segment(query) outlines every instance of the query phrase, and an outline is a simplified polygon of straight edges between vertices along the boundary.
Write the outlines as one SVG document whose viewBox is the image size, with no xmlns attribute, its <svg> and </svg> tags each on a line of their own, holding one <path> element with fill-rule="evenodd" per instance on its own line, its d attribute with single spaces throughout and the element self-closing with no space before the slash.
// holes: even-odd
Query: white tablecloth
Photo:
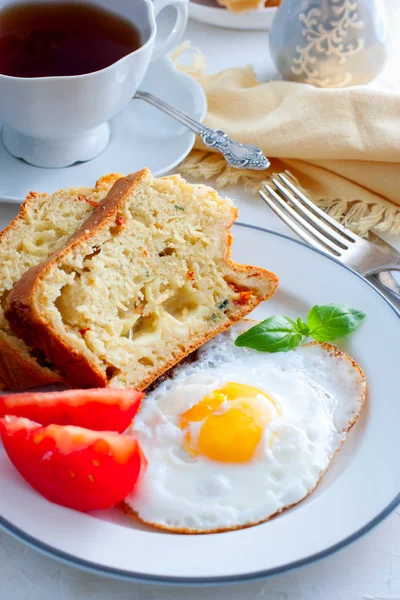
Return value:
<svg viewBox="0 0 400 600">
<path fill-rule="evenodd" d="M 260 582 L 217 588 L 185 588 L 163 587 L 111 580 L 77 570 L 42 555 L 0 531 L 0 600 L 215 600 L 333 600 L 400 600 L 400 508 L 370 533 L 350 546 L 319 562 L 289 573 Z M 261 32 L 241 32 L 218 29 L 190 22 L 185 36 L 203 50 L 208 58 L 207 68 L 211 72 L 230 66 L 253 64 L 262 79 L 271 78 L 275 73 L 269 54 L 267 36 Z M 284 225 L 279 222 L 256 196 L 250 196 L 238 188 L 229 188 L 224 193 L 234 198 L 239 207 L 239 220 L 288 233 Z M 379 80 L 381 85 L 400 88 L 400 0 L 386 0 L 390 14 L 391 54 L 387 68 Z M 17 207 L 9 205 L 0 205 L 0 229 L 16 214 Z M 387 239 L 400 249 L 400 241 Z"/>
</svg>

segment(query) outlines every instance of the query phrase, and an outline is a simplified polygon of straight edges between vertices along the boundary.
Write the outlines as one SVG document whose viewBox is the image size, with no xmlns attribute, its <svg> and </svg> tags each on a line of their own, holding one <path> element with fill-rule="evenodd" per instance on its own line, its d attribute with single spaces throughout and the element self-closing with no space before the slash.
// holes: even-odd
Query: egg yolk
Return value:
<svg viewBox="0 0 400 600">
<path fill-rule="evenodd" d="M 265 428 L 278 412 L 276 404 L 268 395 L 253 387 L 243 384 L 229 382 L 221 388 L 212 392 L 180 416 L 180 427 L 185 433 L 184 449 L 191 455 L 195 456 L 200 454 L 215 461 L 240 463 L 250 461 L 254 455 Z M 193 441 L 190 429 L 190 423 L 202 422 L 197 441 Z"/>
</svg>

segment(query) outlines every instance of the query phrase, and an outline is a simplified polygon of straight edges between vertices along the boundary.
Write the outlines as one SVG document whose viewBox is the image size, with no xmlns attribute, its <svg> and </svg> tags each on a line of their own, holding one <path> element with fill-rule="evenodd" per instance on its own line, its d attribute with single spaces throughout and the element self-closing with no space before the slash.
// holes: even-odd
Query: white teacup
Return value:
<svg viewBox="0 0 400 600">
<path fill-rule="evenodd" d="M 10 153 L 34 165 L 42 167 L 64 167 L 79 161 L 87 161 L 101 153 L 109 143 L 110 129 L 108 121 L 125 108 L 139 87 L 151 62 L 165 55 L 179 40 L 184 31 L 187 20 L 187 0 L 112 0 L 90 0 L 91 4 L 110 10 L 110 3 L 112 12 L 132 22 L 140 32 L 142 41 L 141 47 L 108 67 L 96 72 L 77 76 L 24 78 L 0 75 L 0 123 L 4 125 L 2 133 L 3 143 Z M 176 8 L 176 21 L 169 35 L 161 43 L 157 39 L 156 17 L 167 5 Z M 26 4 L 27 0 L 0 0 L 0 9 L 11 4 Z M 45 0 L 52 3 L 61 2 L 65 0 Z M 39 0 L 29 0 L 33 4 Z"/>
</svg>

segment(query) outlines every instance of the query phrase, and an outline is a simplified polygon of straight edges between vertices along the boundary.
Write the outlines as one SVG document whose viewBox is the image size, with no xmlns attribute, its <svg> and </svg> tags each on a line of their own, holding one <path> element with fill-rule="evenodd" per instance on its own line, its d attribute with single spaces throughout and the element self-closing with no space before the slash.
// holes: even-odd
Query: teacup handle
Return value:
<svg viewBox="0 0 400 600">
<path fill-rule="evenodd" d="M 184 32 L 186 27 L 188 16 L 188 5 L 187 0 L 154 0 L 153 5 L 155 18 L 157 19 L 158 14 L 165 8 L 172 5 L 176 10 L 176 19 L 173 27 L 170 33 L 164 41 L 159 44 L 156 39 L 151 60 L 152 62 L 164 56 L 178 43 Z"/>
</svg>

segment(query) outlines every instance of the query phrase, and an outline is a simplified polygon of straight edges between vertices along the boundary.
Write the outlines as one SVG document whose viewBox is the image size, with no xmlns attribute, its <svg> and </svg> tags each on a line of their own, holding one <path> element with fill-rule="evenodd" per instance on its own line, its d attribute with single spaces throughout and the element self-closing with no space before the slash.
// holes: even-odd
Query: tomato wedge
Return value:
<svg viewBox="0 0 400 600">
<path fill-rule="evenodd" d="M 109 508 L 120 502 L 131 492 L 146 466 L 147 462 L 135 437 L 111 432 L 97 432 L 74 426 L 49 425 L 45 427 L 28 419 L 10 416 L 0 419 L 0 432 L 5 449 L 11 461 L 20 473 L 32 487 L 50 501 L 67 507 L 86 512 L 93 510 Z"/>
<path fill-rule="evenodd" d="M 116 431 L 122 433 L 131 423 L 140 406 L 144 394 L 135 390 L 110 388 L 99 388 L 101 389 L 69 390 L 58 392 L 42 392 L 14 394 L 0 396 L 0 417 L 7 415 L 21 416 L 44 425 L 54 424 L 63 425 L 74 425 L 98 431 Z"/>
</svg>

